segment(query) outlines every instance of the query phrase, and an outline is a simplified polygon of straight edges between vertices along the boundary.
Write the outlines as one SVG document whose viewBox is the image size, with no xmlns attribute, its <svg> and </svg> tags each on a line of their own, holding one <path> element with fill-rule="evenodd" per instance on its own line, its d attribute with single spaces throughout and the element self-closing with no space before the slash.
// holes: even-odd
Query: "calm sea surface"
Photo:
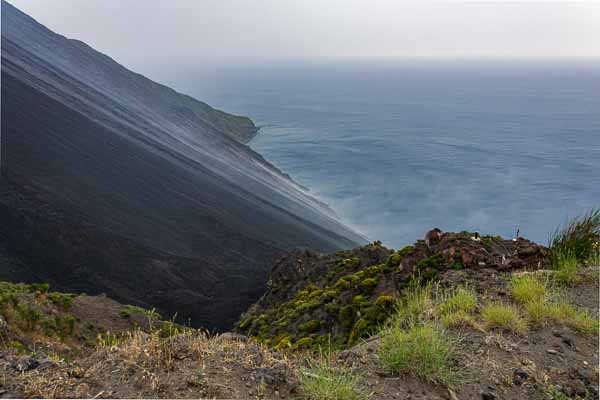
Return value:
<svg viewBox="0 0 600 400">
<path fill-rule="evenodd" d="M 369 237 L 397 247 L 420 238 L 429 228 L 438 227 L 444 230 L 472 230 L 512 237 L 519 228 L 522 235 L 545 244 L 551 231 L 566 219 L 600 204 L 600 65 L 557 63 L 402 63 L 349 62 L 242 68 L 229 67 L 198 74 L 185 74 L 169 82 L 179 89 L 227 111 L 250 116 L 262 128 L 252 147 L 332 206 L 344 221 Z"/>
</svg>

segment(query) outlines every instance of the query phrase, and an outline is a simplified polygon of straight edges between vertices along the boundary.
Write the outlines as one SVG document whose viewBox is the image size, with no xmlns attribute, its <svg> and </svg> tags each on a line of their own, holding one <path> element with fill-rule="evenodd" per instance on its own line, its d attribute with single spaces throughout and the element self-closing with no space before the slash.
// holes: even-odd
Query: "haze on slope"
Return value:
<svg viewBox="0 0 600 400">
<path fill-rule="evenodd" d="M 197 267 L 185 269 L 189 277 L 207 268 L 218 272 L 205 280 L 208 288 L 218 279 L 242 275 L 242 284 L 262 288 L 269 259 L 294 246 L 307 246 L 324 252 L 349 247 L 364 239 L 337 220 L 328 207 L 314 198 L 244 144 L 257 130 L 249 119 L 226 114 L 130 71 L 81 42 L 55 34 L 2 0 L 2 167 L 20 184 L 33 187 L 53 204 L 74 211 L 82 222 L 165 254 L 197 260 Z M 87 260 L 83 257 L 78 263 L 106 262 Z M 29 251 L 44 254 L 44 248 Z M 36 265 L 44 264 L 41 256 Z"/>
</svg>

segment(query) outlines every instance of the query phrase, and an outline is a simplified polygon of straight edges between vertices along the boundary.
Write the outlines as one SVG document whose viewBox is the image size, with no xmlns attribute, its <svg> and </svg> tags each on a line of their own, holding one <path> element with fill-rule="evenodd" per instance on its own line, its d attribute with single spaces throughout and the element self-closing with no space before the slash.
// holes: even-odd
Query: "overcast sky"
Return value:
<svg viewBox="0 0 600 400">
<path fill-rule="evenodd" d="M 506 57 L 513 58 L 536 57 L 600 58 L 600 3 L 484 2 L 468 2 L 446 1 L 434 3 L 404 2 L 396 0 L 149 0 L 8 0 L 50 28 L 67 36 L 80 39 L 128 66 L 141 70 L 164 65 L 194 66 L 209 63 L 232 62 L 255 62 L 304 58 L 366 57 L 373 56 L 398 57 Z"/>
</svg>

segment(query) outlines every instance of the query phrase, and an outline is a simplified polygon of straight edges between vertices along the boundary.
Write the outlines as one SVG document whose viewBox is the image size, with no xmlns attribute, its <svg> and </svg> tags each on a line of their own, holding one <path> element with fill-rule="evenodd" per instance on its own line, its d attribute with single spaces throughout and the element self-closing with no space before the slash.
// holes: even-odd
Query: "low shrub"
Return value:
<svg viewBox="0 0 600 400">
<path fill-rule="evenodd" d="M 76 294 L 68 293 L 52 292 L 48 294 L 48 299 L 53 303 L 62 306 L 65 310 L 69 310 L 72 306 L 77 295 Z"/>
</svg>

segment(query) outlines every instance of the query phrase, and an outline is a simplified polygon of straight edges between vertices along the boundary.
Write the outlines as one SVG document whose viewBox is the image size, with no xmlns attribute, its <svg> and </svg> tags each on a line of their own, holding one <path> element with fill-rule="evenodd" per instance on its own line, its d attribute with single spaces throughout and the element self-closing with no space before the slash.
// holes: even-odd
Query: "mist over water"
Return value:
<svg viewBox="0 0 600 400">
<path fill-rule="evenodd" d="M 412 242 L 434 226 L 446 230 L 477 230 L 483 233 L 513 237 L 517 229 L 526 237 L 544 244 L 555 227 L 566 219 L 600 204 L 600 64 L 537 63 L 390 63 L 358 62 L 226 68 L 184 74 L 161 80 L 226 111 L 250 116 L 262 129 L 250 146 L 331 205 L 344 221 L 372 239 L 379 239 L 389 246 L 396 247 Z"/>
</svg>

